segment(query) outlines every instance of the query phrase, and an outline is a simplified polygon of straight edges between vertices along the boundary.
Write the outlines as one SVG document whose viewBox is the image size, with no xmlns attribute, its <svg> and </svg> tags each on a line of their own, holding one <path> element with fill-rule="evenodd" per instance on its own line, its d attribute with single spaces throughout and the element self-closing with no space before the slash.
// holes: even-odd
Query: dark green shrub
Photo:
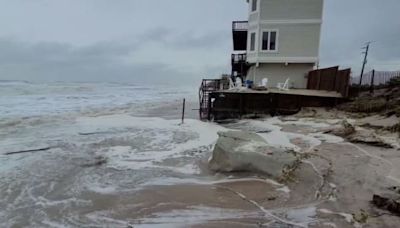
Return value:
<svg viewBox="0 0 400 228">
<path fill-rule="evenodd" d="M 399 77 L 395 77 L 391 79 L 388 83 L 389 86 L 391 87 L 395 87 L 400 86 L 400 75 Z"/>
</svg>

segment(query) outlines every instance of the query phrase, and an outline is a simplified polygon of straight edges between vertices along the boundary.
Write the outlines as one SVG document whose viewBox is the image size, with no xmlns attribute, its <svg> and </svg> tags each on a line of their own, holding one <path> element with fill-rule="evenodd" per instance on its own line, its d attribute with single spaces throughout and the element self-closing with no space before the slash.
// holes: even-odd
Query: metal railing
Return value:
<svg viewBox="0 0 400 228">
<path fill-rule="evenodd" d="M 235 31 L 247 31 L 249 27 L 248 21 L 233 21 L 232 24 L 232 30 Z"/>
<path fill-rule="evenodd" d="M 246 62 L 247 58 L 247 55 L 245 54 L 233 54 L 232 53 L 231 58 L 232 63 L 235 63 Z"/>
<path fill-rule="evenodd" d="M 199 91 L 199 101 L 200 107 L 199 112 L 201 121 L 202 120 L 209 119 L 210 117 L 210 110 L 211 106 L 210 95 L 211 93 L 221 89 L 221 84 L 222 80 L 220 79 L 203 79 Z"/>
<path fill-rule="evenodd" d="M 400 71 L 371 71 L 369 72 L 364 74 L 362 78 L 361 85 L 362 86 L 372 86 L 370 85 L 378 86 L 382 86 L 387 85 L 392 78 L 400 77 Z M 352 77 L 351 80 L 351 84 L 357 86 L 360 84 L 360 77 Z"/>
</svg>

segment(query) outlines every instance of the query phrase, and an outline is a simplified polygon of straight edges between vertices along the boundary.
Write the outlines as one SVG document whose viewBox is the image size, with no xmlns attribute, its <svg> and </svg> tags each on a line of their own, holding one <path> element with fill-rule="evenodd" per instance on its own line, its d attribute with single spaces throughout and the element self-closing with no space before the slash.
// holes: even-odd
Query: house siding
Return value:
<svg viewBox="0 0 400 228">
<path fill-rule="evenodd" d="M 323 10 L 323 0 L 260 0 L 261 7 L 260 10 L 260 20 L 279 20 L 312 19 L 321 19 Z"/>
<path fill-rule="evenodd" d="M 318 57 L 319 50 L 320 34 L 320 24 L 274 24 L 260 24 L 260 31 L 267 30 L 278 30 L 278 49 L 276 53 L 272 52 L 265 52 L 261 50 L 262 48 L 261 42 L 259 42 L 259 57 Z M 262 32 L 260 32 L 258 39 L 262 41 Z"/>
<path fill-rule="evenodd" d="M 247 51 L 249 52 L 248 59 L 248 63 L 274 63 L 278 62 L 285 63 L 318 63 L 323 4 L 323 0 L 259 0 L 260 7 L 258 12 L 250 14 L 249 23 L 250 27 L 248 32 L 257 32 L 257 51 L 250 53 L 249 42 Z M 278 30 L 278 50 L 274 52 L 268 52 L 261 50 L 262 32 L 265 30 Z"/>
<path fill-rule="evenodd" d="M 249 34 L 256 31 L 256 51 L 250 51 L 250 43 L 248 39 L 247 57 L 247 61 L 252 65 L 247 74 L 247 79 L 253 81 L 257 84 L 264 78 L 268 78 L 269 82 L 269 87 L 276 87 L 277 83 L 283 83 L 288 77 L 290 80 L 290 86 L 296 88 L 306 88 L 307 80 L 306 75 L 312 70 L 319 60 L 319 49 L 323 7 L 323 0 L 259 0 L 259 12 L 249 14 Z M 263 31 L 278 31 L 277 46 L 277 50 L 267 51 L 262 50 L 262 35 Z"/>
<path fill-rule="evenodd" d="M 252 12 L 249 16 L 249 20 L 248 18 L 249 23 L 257 22 L 259 18 L 259 13 L 257 12 L 253 13 Z"/>
<path fill-rule="evenodd" d="M 306 76 L 309 71 L 313 70 L 315 64 L 306 64 L 308 63 L 300 64 L 287 64 L 289 65 L 278 63 L 263 63 L 258 66 L 253 65 L 249 70 L 246 79 L 253 81 L 256 85 L 260 83 L 263 78 L 268 78 L 268 87 L 276 87 L 278 83 L 282 83 L 289 79 L 289 86 L 295 88 L 307 88 L 307 80 Z"/>
</svg>

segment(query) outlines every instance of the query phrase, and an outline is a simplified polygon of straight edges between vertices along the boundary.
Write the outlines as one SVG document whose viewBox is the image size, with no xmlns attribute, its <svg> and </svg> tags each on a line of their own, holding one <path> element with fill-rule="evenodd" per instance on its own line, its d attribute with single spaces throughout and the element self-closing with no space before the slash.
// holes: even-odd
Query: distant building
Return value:
<svg viewBox="0 0 400 228">
<path fill-rule="evenodd" d="M 307 73 L 318 65 L 319 59 L 319 50 L 323 8 L 323 0 L 246 0 L 249 4 L 249 14 L 248 21 L 237 21 L 233 22 L 233 41 L 235 54 L 232 54 L 232 76 L 237 76 L 246 80 L 250 80 L 257 84 L 264 78 L 268 78 L 269 82 L 269 87 L 275 87 L 278 83 L 283 82 L 290 77 L 290 87 L 299 88 L 307 88 Z"/>
</svg>

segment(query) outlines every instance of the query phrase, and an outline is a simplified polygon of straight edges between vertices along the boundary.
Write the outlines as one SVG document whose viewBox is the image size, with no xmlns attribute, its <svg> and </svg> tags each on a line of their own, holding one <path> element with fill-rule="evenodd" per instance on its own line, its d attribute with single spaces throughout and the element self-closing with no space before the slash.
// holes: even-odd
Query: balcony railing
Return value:
<svg viewBox="0 0 400 228">
<path fill-rule="evenodd" d="M 232 26 L 232 30 L 235 31 L 247 31 L 249 26 L 248 23 L 248 21 L 233 21 Z"/>
<path fill-rule="evenodd" d="M 246 62 L 247 55 L 245 54 L 232 54 L 231 58 L 232 64 Z"/>
<path fill-rule="evenodd" d="M 249 69 L 250 65 L 247 63 L 246 58 L 247 55 L 244 53 L 240 53 L 242 54 L 232 54 L 231 58 L 232 64 L 232 69 L 231 76 L 234 77 L 241 77 L 242 79 L 246 77 L 248 69 Z"/>
</svg>

